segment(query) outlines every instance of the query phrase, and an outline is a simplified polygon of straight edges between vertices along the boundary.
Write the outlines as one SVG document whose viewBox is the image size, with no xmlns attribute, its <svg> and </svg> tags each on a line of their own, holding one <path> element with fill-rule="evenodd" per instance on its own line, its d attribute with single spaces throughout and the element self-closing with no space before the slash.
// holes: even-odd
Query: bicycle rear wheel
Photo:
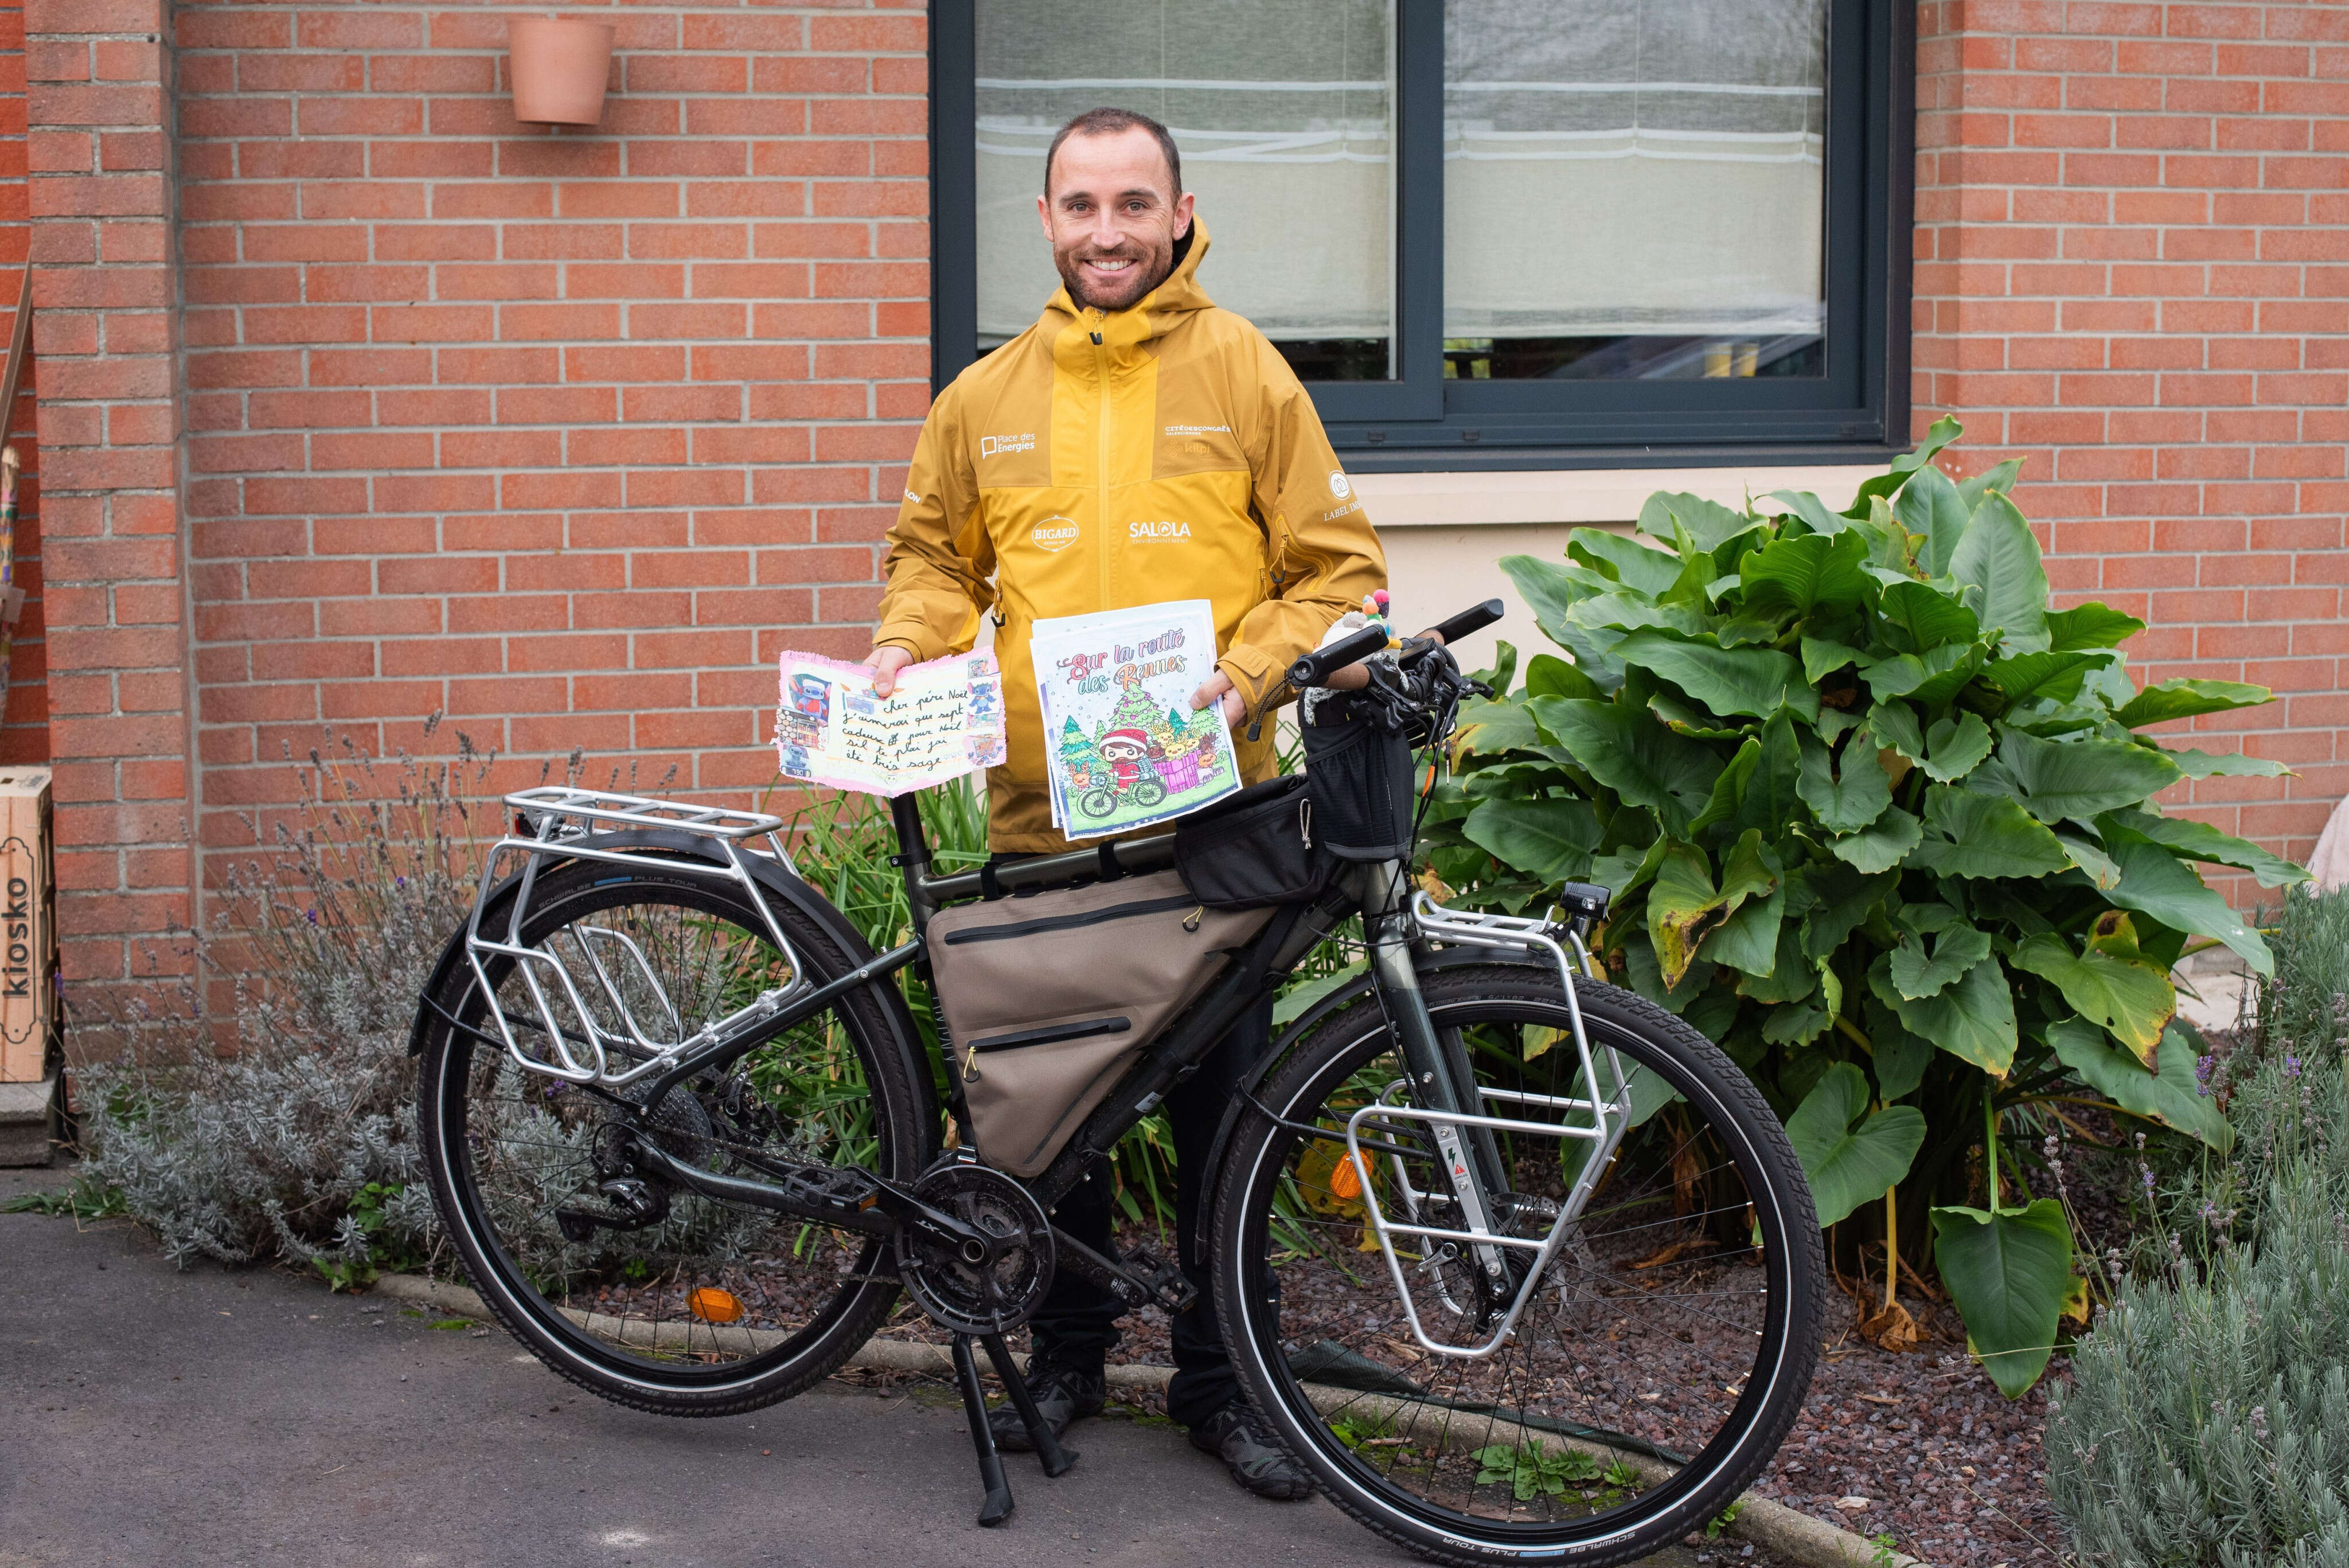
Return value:
<svg viewBox="0 0 2349 1568">
<path fill-rule="evenodd" d="M 521 1068 L 506 1051 L 452 1027 L 429 1009 L 419 1077 L 419 1140 L 439 1212 L 466 1269 L 497 1318 L 554 1370 L 616 1402 L 674 1416 L 729 1415 L 791 1397 L 833 1371 L 885 1319 L 898 1293 L 885 1241 L 682 1191 L 664 1194 L 665 1212 L 643 1228 L 579 1227 L 576 1214 L 612 1213 L 614 1100 L 643 1090 L 598 1091 Z M 908 1181 L 935 1156 L 938 1127 L 927 1081 L 880 1002 L 860 991 L 769 1041 L 720 1075 L 707 1075 L 672 1090 L 653 1111 L 654 1137 L 672 1157 L 754 1180 L 796 1166 L 851 1165 Z M 598 960 L 633 1013 L 668 1024 L 665 995 L 681 1037 L 791 979 L 789 961 L 738 886 L 648 862 L 642 869 L 582 861 L 541 877 L 522 929 L 522 941 L 565 960 L 607 1029 L 621 1027 L 607 993 L 588 979 Z M 847 938 L 770 892 L 768 902 L 812 981 L 829 981 L 860 962 Z M 469 966 L 459 965 L 432 1002 L 464 1024 L 494 1036 L 497 1030 Z M 504 1014 L 528 1031 L 539 1016 L 510 960 L 490 968 Z M 484 914 L 484 929 L 502 929 L 501 907 Z M 644 955 L 640 971 L 618 938 Z"/>
<path fill-rule="evenodd" d="M 1363 1105 L 1408 1106 L 1409 1075 L 1379 1007 L 1370 1001 L 1333 1015 L 1299 1044 L 1258 1096 L 1237 1127 L 1219 1182 L 1214 1236 L 1218 1303 L 1240 1378 L 1283 1442 L 1357 1520 L 1437 1562 L 1465 1564 L 1543 1557 L 1599 1565 L 1642 1556 L 1717 1515 L 1766 1463 L 1798 1412 L 1819 1348 L 1821 1251 L 1811 1196 L 1780 1124 L 1734 1064 L 1689 1026 L 1634 994 L 1595 982 L 1576 988 L 1607 1097 L 1616 1089 L 1602 1047 L 1617 1052 L 1640 1123 L 1626 1136 L 1505 1337 L 1503 1317 L 1537 1254 L 1506 1248 L 1499 1289 L 1488 1290 L 1475 1248 L 1391 1232 L 1402 1292 L 1368 1223 L 1371 1200 L 1386 1221 L 1461 1230 L 1424 1121 L 1371 1112 L 1364 1136 L 1383 1146 L 1363 1171 L 1339 1139 L 1307 1137 L 1299 1127 L 1342 1129 Z M 1560 1115 L 1539 1099 L 1585 1096 L 1563 989 L 1552 972 L 1495 963 L 1434 971 L 1423 982 L 1432 1017 L 1466 1052 L 1492 1116 L 1544 1121 Z M 1484 1156 L 1502 1172 L 1501 1231 L 1532 1240 L 1547 1236 L 1592 1147 L 1587 1140 L 1493 1129 Z"/>
</svg>

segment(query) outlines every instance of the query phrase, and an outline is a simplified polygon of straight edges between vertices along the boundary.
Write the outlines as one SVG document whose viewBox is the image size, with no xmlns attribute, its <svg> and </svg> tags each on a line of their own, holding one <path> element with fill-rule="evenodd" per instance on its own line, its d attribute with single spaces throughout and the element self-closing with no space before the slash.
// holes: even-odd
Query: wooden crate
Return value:
<svg viewBox="0 0 2349 1568">
<path fill-rule="evenodd" d="M 51 774 L 47 768 L 0 769 L 0 1082 L 38 1082 L 53 1069 L 52 1049 L 58 1037 L 52 836 Z"/>
</svg>

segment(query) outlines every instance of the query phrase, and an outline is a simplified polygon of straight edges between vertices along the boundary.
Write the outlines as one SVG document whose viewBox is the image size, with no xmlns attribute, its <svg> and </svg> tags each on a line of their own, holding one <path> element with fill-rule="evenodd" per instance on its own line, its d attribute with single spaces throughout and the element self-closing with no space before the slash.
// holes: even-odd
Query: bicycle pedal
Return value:
<svg viewBox="0 0 2349 1568">
<path fill-rule="evenodd" d="M 1154 1302 L 1173 1315 L 1186 1310 L 1197 1301 L 1198 1292 L 1175 1262 L 1159 1257 L 1151 1248 L 1138 1245 L 1129 1250 L 1122 1260 L 1126 1270 L 1147 1285 Z"/>
</svg>

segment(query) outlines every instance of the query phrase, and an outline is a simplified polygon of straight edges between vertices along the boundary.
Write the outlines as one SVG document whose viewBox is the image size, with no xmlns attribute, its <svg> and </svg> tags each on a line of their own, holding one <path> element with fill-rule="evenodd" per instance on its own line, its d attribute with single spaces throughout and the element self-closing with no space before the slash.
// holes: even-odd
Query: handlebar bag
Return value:
<svg viewBox="0 0 2349 1568">
<path fill-rule="evenodd" d="M 925 941 L 953 1048 L 951 1070 L 960 1081 L 980 1155 L 990 1165 L 1022 1179 L 1040 1174 L 1168 1023 L 1218 975 L 1229 952 L 1255 937 L 1270 919 L 1270 909 L 1210 909 L 1171 871 L 949 908 L 929 919 Z"/>
<path fill-rule="evenodd" d="M 1209 909 L 1251 909 L 1312 900 L 1326 888 L 1339 864 L 1315 839 L 1313 809 L 1305 775 L 1292 774 L 1247 787 L 1212 806 L 1179 819 L 1175 831 L 1174 860 L 1184 886 Z"/>
<path fill-rule="evenodd" d="M 1351 712 L 1343 693 L 1327 692 L 1300 719 L 1315 835 L 1331 855 L 1346 861 L 1380 861 L 1406 858 L 1412 848 L 1414 810 L 1412 751 L 1405 738 Z"/>
</svg>

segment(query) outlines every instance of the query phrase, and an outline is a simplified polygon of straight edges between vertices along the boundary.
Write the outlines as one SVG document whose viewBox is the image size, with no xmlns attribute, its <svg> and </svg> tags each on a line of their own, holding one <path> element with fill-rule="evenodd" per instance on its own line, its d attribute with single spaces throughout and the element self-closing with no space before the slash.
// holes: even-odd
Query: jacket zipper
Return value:
<svg viewBox="0 0 2349 1568">
<path fill-rule="evenodd" d="M 1186 895 L 1135 902 L 1085 913 L 1050 917 L 1010 924 L 952 931 L 942 939 L 947 945 L 1007 940 L 1054 931 L 1076 929 L 1117 919 L 1197 908 L 1198 900 Z"/>
<path fill-rule="evenodd" d="M 1100 606 L 1103 610 L 1112 607 L 1111 551 L 1113 543 L 1111 515 L 1112 401 L 1109 351 L 1105 348 L 1102 331 L 1091 334 L 1095 349 L 1099 387 L 1099 425 L 1097 469 L 1099 537 L 1097 555 Z M 1104 314 L 1101 325 L 1107 325 Z"/>
</svg>

